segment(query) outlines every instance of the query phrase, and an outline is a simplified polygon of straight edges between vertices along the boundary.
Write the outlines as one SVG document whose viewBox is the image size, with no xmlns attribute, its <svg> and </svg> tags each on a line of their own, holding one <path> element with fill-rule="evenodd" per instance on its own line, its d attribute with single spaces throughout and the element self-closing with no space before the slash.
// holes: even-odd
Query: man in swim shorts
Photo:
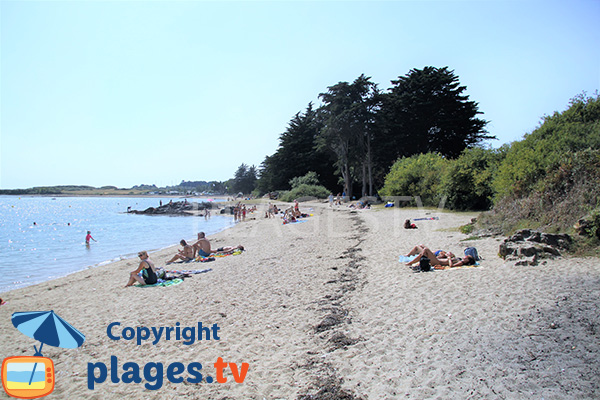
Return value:
<svg viewBox="0 0 600 400">
<path fill-rule="evenodd" d="M 193 245 L 194 253 L 194 257 L 197 253 L 198 256 L 207 257 L 214 253 L 228 254 L 232 253 L 237 250 L 244 251 L 244 246 L 240 245 L 233 247 L 234 246 L 221 247 L 216 250 L 211 249 L 211 246 L 209 241 L 206 237 L 204 232 L 200 232 L 198 235 L 198 241 Z"/>
<path fill-rule="evenodd" d="M 206 237 L 204 232 L 198 232 L 198 240 L 193 246 L 194 256 L 198 255 L 204 257 L 209 257 L 211 253 L 213 253 L 216 251 L 211 250 L 211 246 L 209 241 Z"/>
</svg>

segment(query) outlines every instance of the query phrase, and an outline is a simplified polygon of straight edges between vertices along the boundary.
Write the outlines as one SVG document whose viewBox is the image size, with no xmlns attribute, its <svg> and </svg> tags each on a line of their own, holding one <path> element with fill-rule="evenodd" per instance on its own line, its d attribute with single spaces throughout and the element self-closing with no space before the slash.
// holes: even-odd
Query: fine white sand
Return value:
<svg viewBox="0 0 600 400">
<path fill-rule="evenodd" d="M 264 204 L 243 223 L 209 238 L 214 247 L 242 244 L 248 249 L 241 255 L 218 258 L 215 262 L 174 265 L 172 269 L 213 269 L 209 272 L 192 276 L 176 287 L 124 288 L 129 272 L 137 267 L 138 260 L 126 260 L 76 273 L 61 279 L 1 294 L 9 303 L 0 308 L 0 357 L 32 355 L 35 342 L 14 328 L 10 319 L 12 312 L 53 310 L 85 335 L 86 341 L 78 350 L 44 346 L 44 355 L 55 361 L 56 387 L 48 399 L 309 399 L 449 399 L 588 399 L 600 397 L 600 319 L 598 309 L 600 294 L 600 266 L 597 258 L 561 258 L 533 267 L 514 266 L 497 257 L 500 238 L 468 239 L 456 229 L 477 215 L 418 209 L 391 209 L 353 210 L 316 203 L 301 203 L 301 210 L 314 214 L 301 224 L 282 225 L 280 218 L 264 219 Z M 397 259 L 419 243 L 459 253 L 467 246 L 475 246 L 484 259 L 480 266 L 416 274 Z M 161 340 L 154 346 L 149 339 L 139 346 L 134 341 L 110 340 L 106 329 L 112 322 L 121 322 L 112 332 L 119 335 L 124 327 L 188 327 L 217 325 L 219 340 L 202 340 L 186 346 L 182 340 Z M 182 372 L 183 383 L 168 382 L 166 369 L 173 363 L 202 363 L 204 376 L 216 377 L 214 364 L 220 356 L 226 363 L 250 364 L 244 383 L 236 383 L 228 367 L 225 371 L 226 383 L 187 383 L 188 371 Z M 164 364 L 164 381 L 161 389 L 147 390 L 143 370 L 150 363 Z M 109 368 L 107 380 L 88 390 L 88 363 L 105 363 Z M 111 383 L 111 373 L 122 379 L 125 363 L 137 363 L 141 370 L 141 383 Z M 177 251 L 175 247 L 150 255 L 159 267 Z M 405 218 L 440 217 L 436 220 L 415 221 L 418 230 L 403 230 Z M 110 370 L 111 355 L 118 358 L 117 371 Z"/>
</svg>

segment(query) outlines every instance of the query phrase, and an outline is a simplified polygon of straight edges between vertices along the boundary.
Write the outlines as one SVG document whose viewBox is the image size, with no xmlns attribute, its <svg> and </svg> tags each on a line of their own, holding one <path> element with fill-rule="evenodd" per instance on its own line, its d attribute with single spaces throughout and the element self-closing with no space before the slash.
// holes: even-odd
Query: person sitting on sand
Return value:
<svg viewBox="0 0 600 400">
<path fill-rule="evenodd" d="M 404 229 L 418 229 L 418 227 L 413 223 L 411 223 L 410 219 L 406 219 L 404 225 Z"/>
<path fill-rule="evenodd" d="M 210 241 L 206 237 L 205 232 L 198 232 L 198 241 L 192 245 L 194 258 L 196 255 L 204 257 L 209 257 L 212 252 L 211 247 Z"/>
<path fill-rule="evenodd" d="M 172 263 L 178 260 L 186 261 L 190 261 L 194 259 L 194 251 L 192 247 L 193 246 L 188 245 L 186 241 L 182 239 L 179 244 L 184 248 L 178 252 L 171 260 L 167 261 L 166 265 Z"/>
<path fill-rule="evenodd" d="M 290 207 L 286 209 L 282 218 L 284 219 L 284 224 L 287 220 L 287 222 L 295 222 L 296 220 L 295 211 L 293 206 L 290 206 Z"/>
<path fill-rule="evenodd" d="M 438 256 L 427 247 L 423 245 L 417 245 L 409 252 L 408 256 L 412 255 L 416 255 L 416 257 L 405 265 L 410 266 L 420 261 L 423 256 L 430 260 L 430 264 L 436 269 L 446 269 L 466 265 L 474 265 L 475 261 L 473 257 L 468 255 L 463 258 L 457 258 L 451 253 L 440 252 Z M 444 254 L 446 258 L 442 257 Z"/>
<path fill-rule="evenodd" d="M 136 282 L 141 283 L 139 284 L 144 285 L 157 284 L 157 277 L 156 268 L 153 262 L 149 260 L 148 252 L 144 251 L 138 252 L 138 256 L 141 260 L 138 268 L 130 273 L 130 277 L 129 281 L 125 287 L 131 286 Z"/>
<path fill-rule="evenodd" d="M 244 251 L 244 247 L 242 245 L 221 247 L 215 250 L 211 249 L 210 241 L 206 237 L 204 232 L 198 232 L 198 240 L 193 246 L 194 251 L 194 255 L 199 254 L 197 256 L 208 257 L 212 254 L 216 253 L 225 254 L 230 254 L 238 250 Z"/>
</svg>

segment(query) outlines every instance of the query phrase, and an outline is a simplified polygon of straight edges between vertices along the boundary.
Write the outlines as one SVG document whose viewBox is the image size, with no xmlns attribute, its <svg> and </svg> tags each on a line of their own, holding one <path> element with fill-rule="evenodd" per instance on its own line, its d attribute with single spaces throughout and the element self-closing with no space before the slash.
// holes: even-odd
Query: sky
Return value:
<svg viewBox="0 0 600 400">
<path fill-rule="evenodd" d="M 61 185 L 115 186 L 126 189 L 138 184 L 175 185 L 184 180 L 230 180 L 241 163 L 258 166 L 278 148 L 279 137 L 295 114 L 304 111 L 310 102 L 320 105 L 319 95 L 340 81 L 351 82 L 363 73 L 385 91 L 393 85 L 389 82 L 425 66 L 448 67 L 456 73 L 470 100 L 477 102 L 488 131 L 498 139 L 489 143 L 493 148 L 518 140 L 539 126 L 542 117 L 567 108 L 570 99 L 584 91 L 592 96 L 600 87 L 600 0 L 436 1 L 4 1 L 0 1 L 0 189 Z"/>
</svg>

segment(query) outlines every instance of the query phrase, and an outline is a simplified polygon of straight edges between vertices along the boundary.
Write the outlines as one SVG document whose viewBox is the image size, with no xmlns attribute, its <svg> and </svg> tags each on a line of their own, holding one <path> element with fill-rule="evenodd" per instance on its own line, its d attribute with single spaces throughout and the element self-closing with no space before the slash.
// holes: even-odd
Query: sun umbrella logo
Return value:
<svg viewBox="0 0 600 400">
<path fill-rule="evenodd" d="M 9 357 L 3 360 L 1 372 L 2 384 L 5 391 L 11 397 L 26 399 L 32 399 L 46 396 L 54 390 L 55 380 L 54 366 L 51 359 L 43 356 L 42 351 L 43 344 L 63 348 L 77 348 L 85 342 L 85 336 L 52 311 L 44 312 L 17 312 L 12 315 L 12 323 L 20 332 L 41 342 L 39 349 L 34 345 L 35 352 L 33 356 L 27 356 Z"/>
</svg>

